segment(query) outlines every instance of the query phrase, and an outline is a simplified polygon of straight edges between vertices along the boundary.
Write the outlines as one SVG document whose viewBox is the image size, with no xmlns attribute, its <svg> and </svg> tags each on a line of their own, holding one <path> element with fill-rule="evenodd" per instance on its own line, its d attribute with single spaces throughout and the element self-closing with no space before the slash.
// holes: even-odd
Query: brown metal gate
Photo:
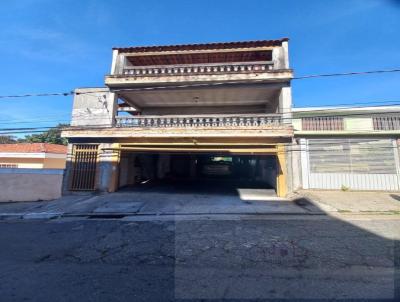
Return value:
<svg viewBox="0 0 400 302">
<path fill-rule="evenodd" d="M 95 182 L 97 163 L 98 149 L 98 145 L 81 144 L 73 145 L 73 155 L 72 170 L 70 182 L 70 190 L 75 191 L 95 190 Z"/>
</svg>

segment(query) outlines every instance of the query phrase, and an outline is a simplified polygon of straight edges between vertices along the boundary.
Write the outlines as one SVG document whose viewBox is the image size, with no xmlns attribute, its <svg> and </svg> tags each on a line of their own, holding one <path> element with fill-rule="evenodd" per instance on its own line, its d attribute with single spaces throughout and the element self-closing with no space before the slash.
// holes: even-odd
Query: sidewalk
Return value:
<svg viewBox="0 0 400 302">
<path fill-rule="evenodd" d="M 357 214 L 400 214 L 400 195 L 395 193 L 373 192 L 312 191 L 299 191 L 293 194 L 287 199 L 275 197 L 267 190 L 254 190 L 244 189 L 235 195 L 177 192 L 139 191 L 126 191 L 104 194 L 87 194 L 64 196 L 59 199 L 51 201 L 0 203 L 0 219 L 48 219 L 60 217 L 108 217 L 129 216 L 220 215 L 226 214 L 237 215 L 270 215 L 274 214 L 293 215 L 311 215 L 342 214 L 350 213 Z"/>
<path fill-rule="evenodd" d="M 400 214 L 400 192 L 376 192 L 336 191 L 301 190 L 295 193 L 297 194 L 293 194 L 292 198 L 305 198 L 317 207 L 326 212 L 351 213 L 365 214 L 372 213 Z"/>
<path fill-rule="evenodd" d="M 245 189 L 236 195 L 187 193 L 143 192 L 120 192 L 95 195 L 65 196 L 57 200 L 42 202 L 0 203 L 0 217 L 7 218 L 51 218 L 63 216 L 100 216 L 124 215 L 181 215 L 226 214 L 254 215 L 263 214 L 322 214 L 317 208 L 310 208 L 286 199 L 271 196 L 269 190 L 249 190 Z"/>
</svg>

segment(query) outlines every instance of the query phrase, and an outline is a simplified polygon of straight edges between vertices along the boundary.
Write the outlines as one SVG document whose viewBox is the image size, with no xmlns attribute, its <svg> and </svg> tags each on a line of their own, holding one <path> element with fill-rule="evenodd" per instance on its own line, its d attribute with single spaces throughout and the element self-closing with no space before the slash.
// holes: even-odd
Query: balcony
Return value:
<svg viewBox="0 0 400 302">
<path fill-rule="evenodd" d="M 273 61 L 268 62 L 237 63 L 225 64 L 207 64 L 185 65 L 161 66 L 141 66 L 125 67 L 123 70 L 123 75 L 140 77 L 141 76 L 166 76 L 203 74 L 207 75 L 214 74 L 245 73 L 258 72 L 264 72 L 269 70 L 273 70 L 274 66 Z"/>
<path fill-rule="evenodd" d="M 278 81 L 285 82 L 291 79 L 293 75 L 292 70 L 288 69 L 277 69 L 273 61 L 264 61 L 262 62 L 222 63 L 204 64 L 141 66 L 123 66 L 115 75 L 109 75 L 105 77 L 105 84 L 110 87 L 114 88 L 125 87 L 135 85 L 148 85 L 182 83 L 203 83 L 217 81 L 223 82 L 240 81 Z"/>
<path fill-rule="evenodd" d="M 92 126 L 84 127 L 80 126 L 77 128 L 72 127 L 62 132 L 64 137 L 77 138 L 81 137 L 90 138 L 113 138 L 130 139 L 130 141 L 138 140 L 146 138 L 152 139 L 156 138 L 161 139 L 189 138 L 193 139 L 210 138 L 225 138 L 235 140 L 238 138 L 250 138 L 259 140 L 266 139 L 270 141 L 272 139 L 289 141 L 293 136 L 293 126 L 289 123 L 285 123 L 281 114 L 218 114 L 214 115 L 208 114 L 200 115 L 153 115 L 131 116 L 119 116 L 115 117 L 114 124 L 108 127 L 104 127 L 93 128 Z"/>
<path fill-rule="evenodd" d="M 142 128 L 217 128 L 234 129 L 238 128 L 245 129 L 264 128 L 275 129 L 282 128 L 283 124 L 281 114 L 239 114 L 235 115 L 216 115 L 166 116 L 142 116 L 116 117 L 116 127 L 121 128 L 129 127 Z"/>
</svg>

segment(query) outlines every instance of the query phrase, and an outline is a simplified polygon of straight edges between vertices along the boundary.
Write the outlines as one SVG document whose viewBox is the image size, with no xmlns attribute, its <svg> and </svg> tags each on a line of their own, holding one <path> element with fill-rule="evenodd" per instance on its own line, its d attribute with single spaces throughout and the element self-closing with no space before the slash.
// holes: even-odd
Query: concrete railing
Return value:
<svg viewBox="0 0 400 302">
<path fill-rule="evenodd" d="M 214 74 L 237 73 L 259 72 L 263 72 L 274 69 L 274 64 L 271 60 L 267 62 L 237 63 L 225 64 L 207 64 L 185 65 L 152 66 L 142 66 L 124 67 L 123 71 L 123 75 L 130 76 L 165 76 L 203 74 Z"/>
<path fill-rule="evenodd" d="M 237 115 L 204 115 L 182 116 L 140 116 L 120 117 L 116 117 L 116 127 L 129 127 L 152 128 L 218 128 L 252 127 L 274 127 L 282 125 L 282 114 L 239 114 Z"/>
<path fill-rule="evenodd" d="M 374 116 L 373 118 L 372 116 L 373 122 L 373 126 L 374 130 L 400 130 L 400 116 Z"/>
<path fill-rule="evenodd" d="M 308 117 L 302 118 L 302 130 L 309 131 L 332 131 L 343 130 L 344 128 L 343 119 L 342 117 L 334 116 L 328 116 L 326 117 Z"/>
</svg>

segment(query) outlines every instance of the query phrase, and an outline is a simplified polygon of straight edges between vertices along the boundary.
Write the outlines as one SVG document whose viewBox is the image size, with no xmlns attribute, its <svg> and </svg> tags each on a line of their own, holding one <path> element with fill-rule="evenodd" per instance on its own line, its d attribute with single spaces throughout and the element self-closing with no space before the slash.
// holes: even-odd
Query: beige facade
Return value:
<svg viewBox="0 0 400 302">
<path fill-rule="evenodd" d="M 205 177 L 202 167 L 215 158 L 228 158 L 230 167 L 237 180 L 246 178 L 246 173 L 251 173 L 249 177 L 275 189 L 279 196 L 285 196 L 290 186 L 286 179 L 288 167 L 292 162 L 286 160 L 285 146 L 291 143 L 293 136 L 291 121 L 291 80 L 293 73 L 289 66 L 288 53 L 288 39 L 273 40 L 150 47 L 114 48 L 111 73 L 105 77 L 105 88 L 87 88 L 75 90 L 71 127 L 61 134 L 69 139 L 71 154 L 67 163 L 66 190 L 96 190 L 112 192 L 126 185 L 136 185 L 146 178 L 157 181 L 176 179 L 201 181 Z M 83 170 L 84 163 L 90 167 Z"/>
<path fill-rule="evenodd" d="M 54 154 L 49 154 L 19 153 L 10 153 L 6 154 L 4 153 L 0 153 L 0 167 L 7 168 L 17 168 L 40 169 L 64 169 L 66 162 L 66 155 Z"/>
</svg>

